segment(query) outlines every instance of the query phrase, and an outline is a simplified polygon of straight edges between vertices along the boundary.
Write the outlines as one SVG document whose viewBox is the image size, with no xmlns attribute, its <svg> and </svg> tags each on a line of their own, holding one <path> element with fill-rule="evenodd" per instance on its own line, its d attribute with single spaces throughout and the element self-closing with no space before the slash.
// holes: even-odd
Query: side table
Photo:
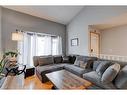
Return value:
<svg viewBox="0 0 127 95">
<path fill-rule="evenodd" d="M 25 73 L 26 65 L 16 63 L 18 64 L 14 65 L 9 65 L 9 67 L 6 67 L 7 72 L 6 75 L 7 76 L 9 75 L 7 74 L 14 75 L 18 75 L 24 73 Z"/>
<path fill-rule="evenodd" d="M 16 71 L 18 70 L 18 65 L 9 65 L 9 67 L 6 67 L 6 72 L 7 70 L 6 76 L 8 76 L 8 74 L 11 75 L 16 75 Z"/>
<path fill-rule="evenodd" d="M 34 66 L 26 66 L 25 77 L 26 78 L 35 74 L 35 70 Z"/>
</svg>

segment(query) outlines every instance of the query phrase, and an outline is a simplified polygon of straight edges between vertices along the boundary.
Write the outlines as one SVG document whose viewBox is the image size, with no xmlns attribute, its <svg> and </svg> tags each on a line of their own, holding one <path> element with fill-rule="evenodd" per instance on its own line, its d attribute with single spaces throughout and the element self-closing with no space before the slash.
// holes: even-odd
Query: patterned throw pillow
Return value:
<svg viewBox="0 0 127 95">
<path fill-rule="evenodd" d="M 55 64 L 60 63 L 62 63 L 62 56 L 55 56 L 53 57 L 54 61 Z"/>
<path fill-rule="evenodd" d="M 88 64 L 83 62 L 85 61 L 79 61 L 79 67 L 84 68 L 82 69 L 86 69 L 87 65 Z"/>
<path fill-rule="evenodd" d="M 49 64 L 53 64 L 54 62 L 53 61 L 53 57 L 47 56 L 49 57 L 39 57 L 38 62 L 39 62 L 39 66 L 48 65 Z"/>
</svg>

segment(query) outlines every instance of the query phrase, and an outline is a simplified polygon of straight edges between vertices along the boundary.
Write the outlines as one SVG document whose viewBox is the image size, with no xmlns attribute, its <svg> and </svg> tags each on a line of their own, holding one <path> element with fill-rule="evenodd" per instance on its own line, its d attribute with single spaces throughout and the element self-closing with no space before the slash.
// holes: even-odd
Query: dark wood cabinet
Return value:
<svg viewBox="0 0 127 95">
<path fill-rule="evenodd" d="M 33 67 L 27 66 L 25 74 L 25 78 L 26 78 L 35 74 L 35 68 Z"/>
</svg>

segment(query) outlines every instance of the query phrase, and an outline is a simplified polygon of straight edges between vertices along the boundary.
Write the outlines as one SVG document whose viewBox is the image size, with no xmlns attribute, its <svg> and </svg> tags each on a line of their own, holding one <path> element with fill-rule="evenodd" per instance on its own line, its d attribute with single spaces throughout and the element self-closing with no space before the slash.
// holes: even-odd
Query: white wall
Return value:
<svg viewBox="0 0 127 95">
<path fill-rule="evenodd" d="M 109 29 L 108 29 L 101 31 L 101 36 L 100 34 L 101 38 L 101 46 L 100 44 L 101 48 L 101 54 L 115 55 L 122 56 L 127 56 L 127 25 L 122 26 L 116 27 Z"/>
<path fill-rule="evenodd" d="M 88 55 L 89 51 L 88 50 L 88 38 L 89 40 L 88 33 L 88 25 L 101 24 L 107 20 L 111 19 L 112 18 L 120 15 L 124 13 L 127 13 L 127 7 L 114 7 L 108 6 L 102 7 L 104 6 L 95 7 L 97 6 L 91 7 L 92 6 L 87 6 L 67 25 L 68 44 L 67 47 L 67 54 L 73 54 Z M 72 48 L 71 43 L 71 39 L 75 38 L 75 37 L 77 38 L 78 36 L 79 40 L 79 46 L 73 46 Z"/>
</svg>

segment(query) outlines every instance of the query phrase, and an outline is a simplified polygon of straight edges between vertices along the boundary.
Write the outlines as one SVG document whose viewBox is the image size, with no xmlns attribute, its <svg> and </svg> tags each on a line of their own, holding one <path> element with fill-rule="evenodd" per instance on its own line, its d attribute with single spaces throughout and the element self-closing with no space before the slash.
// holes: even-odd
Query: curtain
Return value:
<svg viewBox="0 0 127 95">
<path fill-rule="evenodd" d="M 51 36 L 38 36 L 37 39 L 37 54 L 38 56 L 43 55 L 52 55 L 51 50 L 52 46 L 51 48 Z"/>
<path fill-rule="evenodd" d="M 18 49 L 20 53 L 19 57 L 17 58 L 19 59 L 18 62 L 22 64 L 33 66 L 33 58 L 32 60 L 33 56 L 34 56 L 38 55 L 36 53 L 37 48 L 36 45 L 37 47 L 36 42 L 37 42 L 36 39 L 37 36 L 35 34 L 34 36 L 26 32 L 24 33 L 23 34 L 23 41 L 19 42 L 18 43 Z"/>
<path fill-rule="evenodd" d="M 43 34 L 39 35 L 36 33 L 30 33 L 26 32 L 24 33 L 23 34 L 23 40 L 22 42 L 18 42 L 18 49 L 21 54 L 20 54 L 18 58 L 18 62 L 24 64 L 28 65 L 33 66 L 33 56 L 37 56 L 52 55 L 62 55 L 62 41 L 61 37 L 57 36 L 45 35 Z"/>
<path fill-rule="evenodd" d="M 62 55 L 62 41 L 61 37 L 57 36 L 59 37 L 52 37 L 52 55 Z"/>
<path fill-rule="evenodd" d="M 59 35 L 58 37 L 58 49 L 57 47 L 58 53 L 56 54 L 62 55 L 63 54 L 62 49 L 62 39 Z"/>
</svg>

